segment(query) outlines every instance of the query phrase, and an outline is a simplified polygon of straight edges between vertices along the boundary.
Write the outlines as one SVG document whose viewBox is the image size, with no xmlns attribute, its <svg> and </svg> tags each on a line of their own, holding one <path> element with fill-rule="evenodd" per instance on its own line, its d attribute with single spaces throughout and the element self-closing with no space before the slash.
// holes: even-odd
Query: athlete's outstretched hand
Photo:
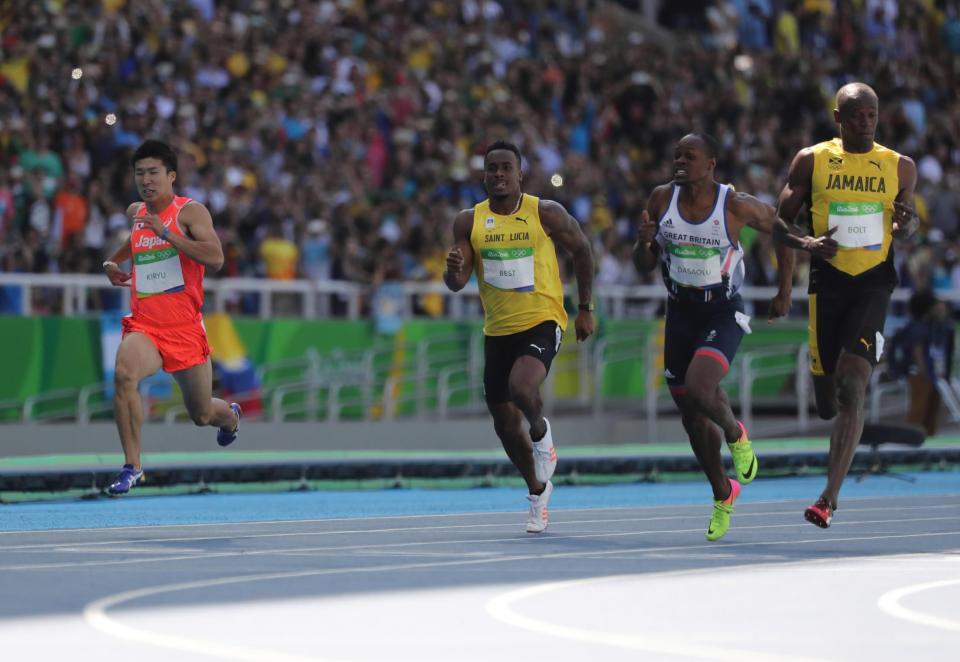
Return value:
<svg viewBox="0 0 960 662">
<path fill-rule="evenodd" d="M 892 231 L 893 236 L 898 239 L 905 239 L 910 237 L 914 232 L 919 224 L 919 219 L 912 205 L 906 202 L 894 200 L 894 209 Z"/>
<path fill-rule="evenodd" d="M 831 237 L 837 230 L 839 226 L 834 226 L 818 237 L 813 238 L 809 238 L 804 248 L 813 255 L 825 259 L 830 259 L 837 255 L 838 247 L 838 242 Z"/>
<path fill-rule="evenodd" d="M 464 260 L 462 252 L 459 247 L 456 246 L 451 249 L 447 255 L 446 262 L 447 271 L 451 276 L 459 277 L 461 273 Z"/>
<path fill-rule="evenodd" d="M 789 312 L 791 307 L 791 293 L 779 291 L 777 295 L 771 300 L 768 309 L 768 323 L 771 323 L 778 318 L 786 316 Z"/>
<path fill-rule="evenodd" d="M 588 337 L 594 333 L 595 327 L 595 323 L 593 315 L 591 311 L 580 310 L 575 320 L 575 329 L 577 342 L 584 342 Z"/>
<path fill-rule="evenodd" d="M 654 221 L 651 220 L 647 210 L 643 210 L 638 232 L 638 244 L 643 245 L 649 244 L 656 236 L 658 229 L 658 224 Z"/>
<path fill-rule="evenodd" d="M 105 267 L 105 273 L 113 286 L 130 287 L 130 281 L 132 277 L 132 274 L 124 271 L 118 267 L 111 264 Z"/>
</svg>

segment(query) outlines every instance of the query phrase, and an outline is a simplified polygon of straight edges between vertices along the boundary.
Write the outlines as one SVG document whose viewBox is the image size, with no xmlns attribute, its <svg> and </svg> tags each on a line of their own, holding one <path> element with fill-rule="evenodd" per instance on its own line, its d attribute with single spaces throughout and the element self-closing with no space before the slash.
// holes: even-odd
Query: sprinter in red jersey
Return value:
<svg viewBox="0 0 960 662">
<path fill-rule="evenodd" d="M 143 477 L 140 454 L 143 407 L 138 389 L 140 381 L 161 369 L 172 374 L 181 389 L 185 406 L 196 425 L 218 427 L 218 444 L 225 447 L 236 439 L 241 414 L 240 405 L 212 397 L 212 364 L 201 312 L 203 301 L 203 278 L 206 267 L 219 271 L 224 260 L 221 244 L 215 232 L 209 211 L 200 203 L 174 195 L 173 186 L 177 171 L 177 156 L 171 147 L 160 141 L 148 140 L 137 149 L 132 158 L 136 185 L 143 202 L 131 204 L 126 213 L 133 223 L 130 240 L 102 265 L 112 284 L 131 288 L 131 314 L 123 319 L 123 338 L 117 352 L 114 382 L 114 411 L 125 459 L 125 465 L 107 491 L 114 495 L 126 493 Z M 118 265 L 132 258 L 132 272 L 124 272 Z"/>
</svg>

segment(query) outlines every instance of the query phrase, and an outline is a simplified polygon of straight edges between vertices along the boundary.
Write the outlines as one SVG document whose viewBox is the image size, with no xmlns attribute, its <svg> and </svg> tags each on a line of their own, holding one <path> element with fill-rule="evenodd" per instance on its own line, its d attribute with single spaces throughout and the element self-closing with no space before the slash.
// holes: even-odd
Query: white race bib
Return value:
<svg viewBox="0 0 960 662">
<path fill-rule="evenodd" d="M 134 267 L 136 274 L 136 285 L 138 298 L 143 298 L 157 294 L 168 292 L 177 291 L 184 289 L 184 279 L 179 255 L 176 248 L 169 246 L 164 248 L 136 253 L 134 257 Z"/>
<path fill-rule="evenodd" d="M 879 250 L 883 242 L 883 204 L 878 202 L 831 202 L 829 207 L 828 228 L 838 228 L 833 237 L 838 243 L 840 248 L 869 248 Z"/>
<path fill-rule="evenodd" d="M 532 247 L 516 248 L 487 248 L 481 249 L 484 279 L 489 285 L 501 290 L 524 291 L 533 291 L 535 283 L 535 272 L 534 253 Z"/>
<path fill-rule="evenodd" d="M 669 243 L 666 248 L 670 256 L 669 265 L 670 278 L 677 283 L 684 286 L 702 288 L 714 286 L 722 282 L 721 267 L 722 269 L 721 257 L 722 253 L 720 249 L 693 245 Z"/>
</svg>

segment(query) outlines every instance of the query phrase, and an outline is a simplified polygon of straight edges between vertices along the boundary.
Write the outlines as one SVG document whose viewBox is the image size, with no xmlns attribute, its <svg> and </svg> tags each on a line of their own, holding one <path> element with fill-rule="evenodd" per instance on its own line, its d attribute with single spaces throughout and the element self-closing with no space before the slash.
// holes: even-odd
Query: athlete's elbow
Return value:
<svg viewBox="0 0 960 662">
<path fill-rule="evenodd" d="M 224 264 L 224 259 L 222 255 L 218 258 L 216 258 L 209 262 L 206 265 L 209 270 L 215 273 L 220 271 Z"/>
</svg>

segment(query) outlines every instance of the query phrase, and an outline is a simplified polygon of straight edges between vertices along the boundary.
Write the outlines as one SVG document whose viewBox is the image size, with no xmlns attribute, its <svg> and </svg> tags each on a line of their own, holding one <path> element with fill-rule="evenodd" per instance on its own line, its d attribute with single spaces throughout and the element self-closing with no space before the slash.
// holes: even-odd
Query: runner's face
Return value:
<svg viewBox="0 0 960 662">
<path fill-rule="evenodd" d="M 679 184 L 696 182 L 712 176 L 715 160 L 710 158 L 702 142 L 698 137 L 684 137 L 676 146 L 673 165 L 674 180 Z"/>
<path fill-rule="evenodd" d="M 138 160 L 134 165 L 135 182 L 140 196 L 143 201 L 148 202 L 172 195 L 173 189 L 173 183 L 176 177 L 176 171 L 168 171 L 161 160 L 152 157 Z"/>
<path fill-rule="evenodd" d="M 878 108 L 876 100 L 865 95 L 859 98 L 848 100 L 837 114 L 842 138 L 860 143 L 869 142 L 874 142 L 878 121 Z"/>
<path fill-rule="evenodd" d="M 488 194 L 492 198 L 505 198 L 519 193 L 522 176 L 516 155 L 512 151 L 499 149 L 491 151 L 487 156 L 485 163 L 484 184 Z"/>
</svg>

